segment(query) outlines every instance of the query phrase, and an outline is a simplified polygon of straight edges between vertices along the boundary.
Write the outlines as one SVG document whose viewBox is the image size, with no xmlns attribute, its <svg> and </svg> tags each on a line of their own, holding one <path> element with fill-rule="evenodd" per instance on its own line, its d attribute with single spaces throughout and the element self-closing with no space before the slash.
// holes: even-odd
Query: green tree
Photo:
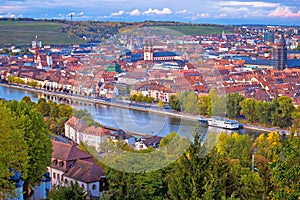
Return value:
<svg viewBox="0 0 300 200">
<path fill-rule="evenodd" d="M 298 199 L 300 196 L 300 150 L 299 152 L 300 146 L 300 140 L 299 135 L 294 136 L 290 135 L 283 143 L 283 148 L 281 154 L 278 161 L 272 163 L 272 184 L 274 188 L 270 193 L 270 196 L 274 199 Z"/>
<path fill-rule="evenodd" d="M 257 118 L 259 121 L 260 122 L 266 125 L 270 123 L 271 117 L 272 108 L 272 104 L 268 102 L 265 102 L 261 100 L 259 101 L 257 101 L 255 105 L 255 113 L 257 114 Z"/>
<path fill-rule="evenodd" d="M 41 98 L 38 100 L 37 109 L 43 116 L 49 116 L 50 112 L 50 106 L 46 101 L 44 98 Z"/>
<path fill-rule="evenodd" d="M 291 98 L 284 96 L 282 96 L 277 99 L 276 98 L 272 101 L 272 105 L 274 110 L 272 116 L 272 121 L 273 125 L 281 127 L 281 128 L 290 126 L 292 121 L 292 114 L 294 110 L 295 109 Z"/>
<path fill-rule="evenodd" d="M 24 185 L 25 198 L 26 198 L 29 186 L 34 186 L 41 181 L 41 179 L 47 170 L 47 166 L 49 166 L 51 159 L 52 150 L 52 146 L 51 141 L 49 135 L 50 133 L 44 121 L 42 116 L 36 109 L 24 102 L 11 101 L 6 104 L 15 114 L 17 119 L 16 122 L 16 127 L 21 130 L 24 135 L 25 140 L 28 146 L 28 153 L 29 159 L 28 166 L 28 170 Z"/>
<path fill-rule="evenodd" d="M 29 96 L 25 96 L 20 100 L 24 102 L 25 102 L 30 105 L 32 106 L 36 106 L 35 105 L 34 101 L 33 103 L 30 97 Z"/>
<path fill-rule="evenodd" d="M 251 98 L 247 98 L 242 101 L 242 114 L 246 117 L 248 121 L 252 123 L 257 121 L 257 117 L 256 108 L 255 110 L 256 106 L 256 102 L 255 99 Z"/>
<path fill-rule="evenodd" d="M 47 198 L 47 199 L 52 200 L 62 200 L 66 199 L 73 200 L 83 200 L 87 199 L 88 194 L 84 191 L 84 189 L 79 186 L 78 182 L 73 183 L 72 181 L 70 184 L 70 186 L 64 187 L 58 187 L 53 189 L 49 194 Z"/>
<path fill-rule="evenodd" d="M 241 107 L 241 103 L 244 99 L 244 97 L 239 93 L 231 93 L 226 95 L 226 105 L 227 113 L 228 117 L 233 118 L 238 117 L 240 114 L 242 108 Z"/>
<path fill-rule="evenodd" d="M 197 95 L 193 92 L 185 92 L 181 98 L 182 100 L 184 111 L 194 114 L 198 114 L 199 112 L 198 107 L 199 109 L 198 102 L 199 102 L 198 99 Z"/>
<path fill-rule="evenodd" d="M 176 95 L 171 95 L 170 97 L 169 104 L 171 108 L 177 111 L 180 111 L 181 110 L 181 106 L 178 98 Z"/>
<path fill-rule="evenodd" d="M 59 117 L 61 117 L 66 118 L 64 117 L 70 118 L 73 114 L 73 108 L 71 106 L 64 104 L 60 104 L 58 105 L 59 109 Z"/>
<path fill-rule="evenodd" d="M 25 140 L 23 131 L 17 126 L 18 117 L 17 119 L 16 115 L 6 106 L 5 102 L 0 102 L 0 144 L 1 142 L 0 149 L 0 198 L 4 199 L 4 193 L 8 193 L 14 189 L 14 183 L 9 179 L 13 175 L 10 171 L 10 167 L 22 173 L 22 177 L 26 178 L 28 174 L 28 168 L 31 166 L 28 166 L 29 161 L 28 150 L 28 146 Z"/>
<path fill-rule="evenodd" d="M 51 102 L 53 103 L 48 102 L 48 103 L 50 106 L 50 108 L 49 117 L 54 118 L 58 118 L 59 114 L 59 108 L 57 104 L 58 103 L 55 103 Z"/>
<path fill-rule="evenodd" d="M 208 110 L 208 114 L 211 116 L 225 116 L 226 112 L 226 98 L 224 96 L 220 95 L 217 94 L 217 90 L 213 88 L 214 89 L 211 89 L 209 93 L 209 97 L 211 102 L 209 105 Z"/>
</svg>

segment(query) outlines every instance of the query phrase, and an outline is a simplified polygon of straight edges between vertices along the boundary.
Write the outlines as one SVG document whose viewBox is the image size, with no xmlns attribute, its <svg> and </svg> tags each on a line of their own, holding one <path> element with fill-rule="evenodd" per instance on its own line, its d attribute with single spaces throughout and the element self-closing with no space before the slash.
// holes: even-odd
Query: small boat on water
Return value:
<svg viewBox="0 0 300 200">
<path fill-rule="evenodd" d="M 227 129 L 240 129 L 242 127 L 242 123 L 241 125 L 237 120 L 231 120 L 219 117 L 212 117 L 208 119 L 207 118 L 207 122 L 209 126 L 211 126 Z"/>
</svg>

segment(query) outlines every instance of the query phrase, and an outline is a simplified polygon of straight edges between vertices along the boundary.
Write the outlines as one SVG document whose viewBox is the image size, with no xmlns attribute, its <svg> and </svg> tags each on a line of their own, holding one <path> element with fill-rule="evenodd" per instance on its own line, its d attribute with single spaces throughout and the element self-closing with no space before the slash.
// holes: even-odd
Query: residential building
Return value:
<svg viewBox="0 0 300 200">
<path fill-rule="evenodd" d="M 93 198 L 99 199 L 103 191 L 107 190 L 108 185 L 107 184 L 105 175 L 102 167 L 98 166 L 93 160 L 92 156 L 78 149 L 76 145 L 67 144 L 53 140 L 52 143 L 52 151 L 51 165 L 47 168 L 52 177 L 51 183 L 53 187 L 62 186 L 69 186 L 69 184 L 77 182 L 79 185 L 81 187 Z"/>
</svg>

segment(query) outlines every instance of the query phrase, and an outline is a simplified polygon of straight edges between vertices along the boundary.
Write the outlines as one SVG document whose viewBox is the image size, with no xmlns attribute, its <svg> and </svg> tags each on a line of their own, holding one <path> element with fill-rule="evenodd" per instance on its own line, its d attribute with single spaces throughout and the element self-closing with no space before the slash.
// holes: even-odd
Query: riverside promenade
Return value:
<svg viewBox="0 0 300 200">
<path fill-rule="evenodd" d="M 135 103 L 128 101 L 124 101 L 113 99 L 108 99 L 92 97 L 82 96 L 73 94 L 58 92 L 49 91 L 42 89 L 37 88 L 33 88 L 26 86 L 21 86 L 12 84 L 8 84 L 0 83 L 0 86 L 25 90 L 33 92 L 51 96 L 55 96 L 61 99 L 81 101 L 87 103 L 96 104 L 100 104 L 109 106 L 113 106 L 122 108 L 135 110 L 137 111 L 153 113 L 161 115 L 170 116 L 182 119 L 196 121 L 200 119 L 205 120 L 209 119 L 208 117 L 196 115 L 187 114 L 185 113 L 183 114 L 177 111 L 160 109 L 156 105 L 150 104 L 141 104 Z M 257 126 L 250 124 L 243 124 L 243 128 L 257 131 L 266 132 L 272 132 L 274 131 L 280 134 L 284 135 L 284 134 L 288 135 L 290 131 L 285 130 L 275 127 L 269 128 L 267 127 Z M 148 134 L 139 133 L 132 133 L 133 135 L 146 136 Z M 113 129 L 113 127 L 108 127 L 109 129 Z"/>
</svg>

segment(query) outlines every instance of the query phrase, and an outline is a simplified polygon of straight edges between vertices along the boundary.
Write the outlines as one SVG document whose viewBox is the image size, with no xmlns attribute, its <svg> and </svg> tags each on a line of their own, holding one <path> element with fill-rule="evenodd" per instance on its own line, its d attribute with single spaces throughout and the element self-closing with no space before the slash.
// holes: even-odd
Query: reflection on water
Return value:
<svg viewBox="0 0 300 200">
<path fill-rule="evenodd" d="M 71 103 L 72 106 L 79 109 L 87 109 L 91 114 L 95 120 L 99 122 L 105 126 L 115 127 L 133 132 L 136 132 L 161 136 L 165 136 L 174 131 L 185 137 L 191 138 L 195 132 L 196 128 L 200 127 L 199 131 L 203 133 L 207 133 L 213 131 L 217 133 L 224 132 L 228 132 L 232 133 L 233 131 L 218 128 L 214 127 L 208 127 L 197 121 L 193 121 L 150 113 L 133 110 L 131 110 L 124 108 L 113 107 L 105 105 L 95 104 L 84 104 L 84 102 L 79 101 L 69 100 L 65 101 L 54 96 L 45 96 L 41 93 L 34 93 L 30 91 L 25 91 L 20 89 L 8 88 L 0 86 L 0 98 L 4 98 L 8 100 L 21 100 L 25 96 L 30 96 L 33 101 L 37 102 L 39 97 L 43 97 L 59 103 Z M 252 134 L 256 135 L 259 133 L 252 131 L 243 129 L 238 131 L 239 133 L 246 134 Z"/>
</svg>

